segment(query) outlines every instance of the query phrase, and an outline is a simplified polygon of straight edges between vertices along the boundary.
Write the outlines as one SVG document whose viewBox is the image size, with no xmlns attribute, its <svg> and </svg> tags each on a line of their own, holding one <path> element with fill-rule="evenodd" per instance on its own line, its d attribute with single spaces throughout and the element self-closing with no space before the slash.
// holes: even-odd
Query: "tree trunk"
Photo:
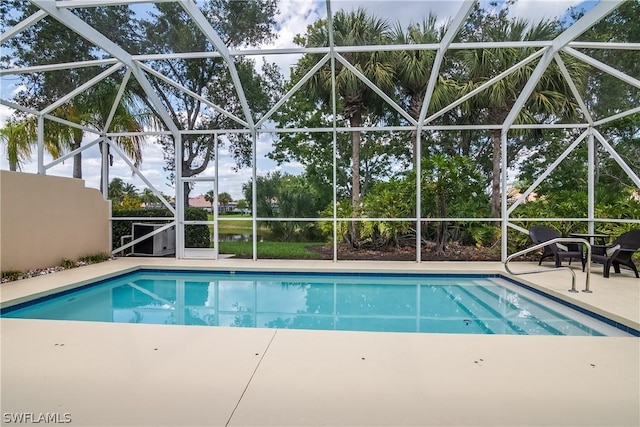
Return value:
<svg viewBox="0 0 640 427">
<path fill-rule="evenodd" d="M 447 222 L 443 221 L 440 221 L 438 227 L 438 253 L 444 254 L 447 234 Z M 441 218 L 447 218 L 447 211 L 446 198 L 443 192 L 440 192 L 438 197 L 439 201 L 439 214 Z"/>
<path fill-rule="evenodd" d="M 501 215 L 501 200 L 500 193 L 501 171 L 501 130 L 497 129 L 491 131 L 492 145 L 492 149 L 493 153 L 492 158 L 492 167 L 493 165 L 492 180 L 491 205 L 491 216 L 498 219 Z"/>
<path fill-rule="evenodd" d="M 423 94 L 416 94 L 412 96 L 409 105 L 409 115 L 418 121 L 424 98 Z M 410 135 L 412 151 L 412 159 L 413 169 L 416 170 L 417 166 L 419 160 L 417 156 L 417 131 L 410 131 Z"/>
<path fill-rule="evenodd" d="M 101 166 L 100 183 L 100 191 L 103 192 L 104 184 L 106 180 L 107 186 L 107 193 L 108 193 L 109 173 L 109 166 L 111 166 L 110 157 L 109 159 L 110 153 L 110 145 L 104 142 L 100 142 L 99 145 L 102 156 L 106 156 L 109 163 L 109 165 L 105 171 L 102 170 L 102 158 L 101 163 L 100 168 Z M 104 197 L 108 199 L 108 194 L 102 194 Z"/>
<path fill-rule="evenodd" d="M 360 131 L 352 131 L 352 204 L 353 210 L 352 217 L 355 218 L 359 217 L 360 191 L 360 148 L 361 136 Z M 350 227 L 351 241 L 352 245 L 359 241 L 359 228 L 356 222 L 352 221 Z M 362 119 L 361 112 L 358 110 L 353 113 L 350 119 L 350 123 L 351 127 L 358 127 L 362 125 Z"/>
<path fill-rule="evenodd" d="M 189 198 L 191 189 L 190 184 L 189 182 L 185 182 L 183 183 L 184 199 L 184 207 L 185 209 L 189 207 Z"/>
<path fill-rule="evenodd" d="M 79 153 L 74 156 L 73 165 L 73 178 L 82 179 L 82 153 Z M 79 139 L 74 137 L 74 142 L 72 148 L 73 151 L 81 147 L 82 136 L 81 135 Z"/>
</svg>

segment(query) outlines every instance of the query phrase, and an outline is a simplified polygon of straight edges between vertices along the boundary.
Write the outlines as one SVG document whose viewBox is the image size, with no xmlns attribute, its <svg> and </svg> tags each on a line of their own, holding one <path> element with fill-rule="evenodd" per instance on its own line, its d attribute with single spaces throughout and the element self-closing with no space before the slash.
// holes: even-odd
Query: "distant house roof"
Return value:
<svg viewBox="0 0 640 427">
<path fill-rule="evenodd" d="M 211 209 L 211 203 L 206 200 L 204 194 L 193 198 L 189 198 L 189 206 L 191 207 L 206 208 Z"/>
</svg>

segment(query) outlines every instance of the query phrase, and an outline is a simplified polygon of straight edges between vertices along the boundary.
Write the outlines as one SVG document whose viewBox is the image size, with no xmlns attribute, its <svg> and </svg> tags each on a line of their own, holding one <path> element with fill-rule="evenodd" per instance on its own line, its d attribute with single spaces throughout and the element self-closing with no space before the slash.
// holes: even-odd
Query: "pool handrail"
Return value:
<svg viewBox="0 0 640 427">
<path fill-rule="evenodd" d="M 516 275 L 529 274 L 552 271 L 554 270 L 545 269 L 531 270 L 520 272 L 514 272 L 509 269 L 508 262 L 515 257 L 523 255 L 527 253 L 555 243 L 578 243 L 586 245 L 587 249 L 585 269 L 586 267 L 586 278 L 585 289 L 581 292 L 592 293 L 590 289 L 591 257 L 591 245 L 587 240 L 579 238 L 567 238 L 559 237 L 535 245 L 508 256 L 504 262 L 504 268 L 509 274 Z M 572 273 L 572 285 L 568 292 L 578 293 L 575 287 L 575 282 L 576 278 L 575 273 L 570 267 L 561 266 L 556 268 L 567 269 Z"/>
</svg>

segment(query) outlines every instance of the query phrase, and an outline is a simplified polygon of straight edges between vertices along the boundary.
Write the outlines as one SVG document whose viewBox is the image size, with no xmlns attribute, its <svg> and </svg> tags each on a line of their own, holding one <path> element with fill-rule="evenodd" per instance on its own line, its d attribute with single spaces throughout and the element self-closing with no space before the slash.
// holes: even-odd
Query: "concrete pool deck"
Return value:
<svg viewBox="0 0 640 427">
<path fill-rule="evenodd" d="M 26 413 L 36 417 L 41 413 L 70 414 L 71 425 L 150 426 L 377 426 L 640 426 L 640 338 L 375 333 L 224 328 L 9 319 L 0 319 L 2 424 L 10 424 L 10 417 Z M 415 262 L 304 261 L 194 260 L 127 258 L 0 285 L 0 300 L 3 306 L 57 289 L 144 266 L 168 268 L 208 268 L 225 270 L 388 271 L 419 272 L 505 273 L 501 263 Z M 569 294 L 571 273 L 550 268 L 548 273 L 522 276 L 518 279 L 640 330 L 640 282 L 628 270 L 604 280 L 601 266 L 594 265 L 590 293 Z M 514 271 L 530 270 L 534 263 L 512 263 Z M 584 289 L 584 275 L 577 266 L 577 289 Z"/>
</svg>

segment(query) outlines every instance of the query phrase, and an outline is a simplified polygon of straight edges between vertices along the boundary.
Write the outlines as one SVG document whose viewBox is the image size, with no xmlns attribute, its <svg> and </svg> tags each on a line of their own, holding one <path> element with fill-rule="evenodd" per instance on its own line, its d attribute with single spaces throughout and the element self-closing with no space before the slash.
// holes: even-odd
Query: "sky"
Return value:
<svg viewBox="0 0 640 427">
<path fill-rule="evenodd" d="M 398 22 L 407 24 L 428 15 L 430 10 L 444 22 L 454 17 L 463 0 L 407 1 L 402 0 L 352 1 L 332 1 L 332 11 L 341 9 L 348 11 L 362 7 L 379 17 L 388 20 L 392 23 Z M 276 18 L 277 24 L 277 38 L 271 43 L 261 48 L 283 48 L 294 47 L 293 39 L 296 34 L 304 34 L 308 25 L 326 16 L 325 1 L 301 0 L 282 0 L 279 5 L 279 13 Z M 518 0 L 509 9 L 512 15 L 526 18 L 535 21 L 547 18 L 561 17 L 571 6 L 594 4 L 580 0 Z M 161 146 L 149 139 L 143 150 L 143 161 L 140 170 L 157 189 L 166 194 L 173 195 L 174 191 L 167 179 L 168 173 L 163 170 L 166 163 Z M 232 158 L 223 148 L 220 152 L 219 167 L 219 192 L 227 192 L 236 200 L 243 198 L 242 191 L 242 184 L 248 182 L 251 175 L 251 169 L 238 170 Z M 96 145 L 83 153 L 83 176 L 88 187 L 98 188 L 100 180 L 100 155 Z M 261 135 L 257 145 L 257 163 L 258 175 L 283 169 L 264 156 L 271 150 L 271 140 L 269 135 Z M 146 185 L 141 179 L 133 175 L 125 162 L 114 155 L 114 163 L 110 170 L 110 179 L 117 176 L 141 189 Z M 298 57 L 293 55 L 270 55 L 267 60 L 278 63 L 284 75 L 288 76 L 289 68 L 294 65 Z M 10 99 L 18 88 L 15 84 L 15 75 L 0 79 L 0 92 L 3 99 Z M 72 177 L 73 159 L 68 159 L 63 163 L 48 170 L 47 174 Z M 192 198 L 213 189 L 213 183 L 198 183 L 191 192 Z M 23 165 L 22 172 L 37 172 L 36 156 L 34 147 L 33 160 Z M 0 105 L 0 127 L 4 124 L 13 111 L 7 107 Z M 292 173 L 303 172 L 302 164 L 287 164 L 285 170 Z M 4 145 L 0 158 L 0 169 L 9 170 Z M 213 161 L 202 175 L 213 177 Z M 490 2 L 482 0 L 481 4 L 487 6 Z M 51 161 L 49 156 L 44 163 Z"/>
</svg>

